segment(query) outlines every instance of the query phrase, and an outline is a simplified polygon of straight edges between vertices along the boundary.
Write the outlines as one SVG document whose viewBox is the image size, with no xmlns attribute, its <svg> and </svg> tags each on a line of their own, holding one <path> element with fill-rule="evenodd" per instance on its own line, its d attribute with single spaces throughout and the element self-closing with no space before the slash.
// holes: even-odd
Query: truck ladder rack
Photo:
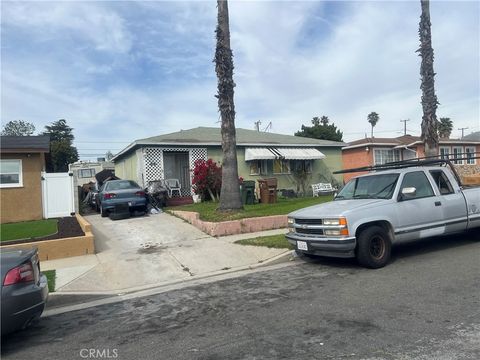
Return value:
<svg viewBox="0 0 480 360">
<path fill-rule="evenodd" d="M 411 159 L 393 162 L 386 163 L 381 165 L 377 165 L 354 168 L 336 171 L 332 174 L 341 174 L 358 172 L 381 171 L 399 169 L 414 167 L 438 165 L 441 166 L 449 166 L 457 181 L 461 186 L 461 181 L 456 171 L 452 162 L 468 160 L 475 159 L 480 159 L 479 152 L 472 152 L 468 154 L 475 156 L 465 157 L 458 157 L 440 158 L 439 156 L 425 157 Z M 462 153 L 461 155 L 466 155 L 466 153 Z"/>
</svg>

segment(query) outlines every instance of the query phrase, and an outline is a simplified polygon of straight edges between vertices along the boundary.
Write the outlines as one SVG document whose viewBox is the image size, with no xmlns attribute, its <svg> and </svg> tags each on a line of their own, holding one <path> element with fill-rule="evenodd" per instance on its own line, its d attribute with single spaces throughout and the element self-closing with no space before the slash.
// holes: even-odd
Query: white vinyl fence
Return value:
<svg viewBox="0 0 480 360">
<path fill-rule="evenodd" d="M 73 177 L 68 173 L 46 173 L 42 172 L 42 192 L 43 214 L 44 218 L 51 218 L 69 216 L 75 214 L 74 203 L 74 194 Z"/>
</svg>

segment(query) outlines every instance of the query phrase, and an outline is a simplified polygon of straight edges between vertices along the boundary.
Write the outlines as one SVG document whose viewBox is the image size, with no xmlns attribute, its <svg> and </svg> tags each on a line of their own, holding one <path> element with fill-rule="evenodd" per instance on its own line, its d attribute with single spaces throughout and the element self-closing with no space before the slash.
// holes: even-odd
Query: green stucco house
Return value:
<svg viewBox="0 0 480 360">
<path fill-rule="evenodd" d="M 295 175 L 301 170 L 307 173 L 307 187 L 311 189 L 310 184 L 322 182 L 341 182 L 341 176 L 335 176 L 331 173 L 342 168 L 341 149 L 346 143 L 263 132 L 236 128 L 238 167 L 239 176 L 247 180 L 254 180 L 275 177 L 278 182 L 278 189 L 290 189 L 297 190 L 298 180 Z M 181 195 L 186 196 L 192 195 L 192 189 L 191 184 L 193 165 L 197 159 L 212 159 L 220 164 L 222 160 L 221 139 L 220 128 L 198 127 L 173 133 L 137 140 L 115 155 L 112 160 L 115 164 L 115 175 L 121 178 L 133 180 L 144 186 L 150 181 L 162 179 L 178 179 L 181 184 Z"/>
</svg>

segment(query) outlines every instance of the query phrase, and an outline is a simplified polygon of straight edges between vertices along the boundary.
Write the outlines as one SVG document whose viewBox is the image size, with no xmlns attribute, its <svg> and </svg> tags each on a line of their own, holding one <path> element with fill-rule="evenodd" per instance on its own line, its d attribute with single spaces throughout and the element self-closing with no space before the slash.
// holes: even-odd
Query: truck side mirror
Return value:
<svg viewBox="0 0 480 360">
<path fill-rule="evenodd" d="M 400 200 L 406 200 L 414 198 L 416 195 L 416 188 L 414 187 L 406 187 L 404 188 L 403 189 L 402 187 Z"/>
</svg>

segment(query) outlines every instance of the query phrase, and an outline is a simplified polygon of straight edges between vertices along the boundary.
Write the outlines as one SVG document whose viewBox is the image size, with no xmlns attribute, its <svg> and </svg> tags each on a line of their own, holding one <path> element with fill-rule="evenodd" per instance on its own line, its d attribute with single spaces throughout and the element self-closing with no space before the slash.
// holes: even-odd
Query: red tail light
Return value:
<svg viewBox="0 0 480 360">
<path fill-rule="evenodd" d="M 143 191 L 137 191 L 135 194 L 135 196 L 143 197 L 145 196 L 145 192 Z"/>
<path fill-rule="evenodd" d="M 5 277 L 3 285 L 5 286 L 19 283 L 33 281 L 34 279 L 34 273 L 33 268 L 30 262 L 9 270 Z"/>
<path fill-rule="evenodd" d="M 104 195 L 104 199 L 111 199 L 116 197 L 117 195 L 114 193 L 105 193 Z"/>
</svg>

